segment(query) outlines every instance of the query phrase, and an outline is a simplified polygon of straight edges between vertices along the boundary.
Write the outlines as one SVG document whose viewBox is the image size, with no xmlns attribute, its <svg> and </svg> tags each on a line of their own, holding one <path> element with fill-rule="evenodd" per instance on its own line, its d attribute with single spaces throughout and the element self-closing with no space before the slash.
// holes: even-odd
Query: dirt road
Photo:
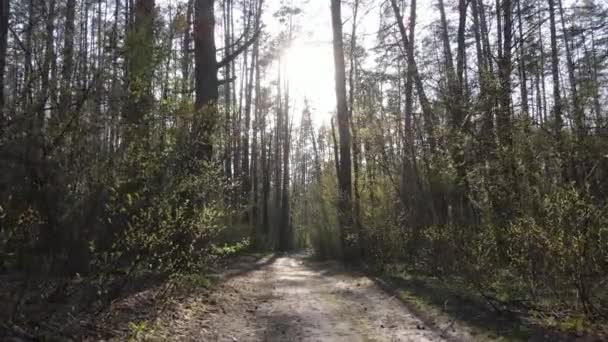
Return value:
<svg viewBox="0 0 608 342">
<path fill-rule="evenodd" d="M 258 263 L 256 270 L 228 272 L 219 288 L 206 298 L 187 297 L 177 302 L 169 317 L 159 320 L 155 336 L 174 340 L 235 341 L 394 341 L 443 341 L 439 331 L 429 328 L 395 298 L 382 291 L 369 278 L 344 272 L 336 264 L 307 262 L 303 257 L 288 257 L 266 258 Z"/>
</svg>

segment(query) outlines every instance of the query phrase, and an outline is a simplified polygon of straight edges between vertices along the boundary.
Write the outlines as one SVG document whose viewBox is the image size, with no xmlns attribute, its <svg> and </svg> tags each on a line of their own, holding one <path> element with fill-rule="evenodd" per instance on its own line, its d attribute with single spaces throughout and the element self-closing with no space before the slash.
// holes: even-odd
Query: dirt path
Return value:
<svg viewBox="0 0 608 342">
<path fill-rule="evenodd" d="M 368 278 L 347 273 L 334 264 L 309 263 L 304 258 L 291 256 L 262 260 L 256 270 L 225 275 L 225 279 L 217 290 L 207 298 L 197 298 L 193 296 L 179 300 L 169 316 L 158 321 L 155 336 L 175 340 L 235 341 L 444 341 L 439 332 L 432 330 L 403 306 L 398 300 L 382 291 Z"/>
</svg>

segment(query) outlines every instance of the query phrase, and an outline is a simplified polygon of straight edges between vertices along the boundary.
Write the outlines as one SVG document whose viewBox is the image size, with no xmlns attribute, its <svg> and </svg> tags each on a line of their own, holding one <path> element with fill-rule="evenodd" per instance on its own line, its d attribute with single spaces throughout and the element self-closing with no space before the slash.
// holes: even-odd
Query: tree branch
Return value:
<svg viewBox="0 0 608 342">
<path fill-rule="evenodd" d="M 234 76 L 228 79 L 222 79 L 218 80 L 218 85 L 223 85 L 225 84 L 234 82 L 234 81 L 238 78 Z"/>
<path fill-rule="evenodd" d="M 250 46 L 257 40 L 260 34 L 260 30 L 257 30 L 253 35 L 251 39 L 250 39 L 233 52 L 221 60 L 217 65 L 218 69 L 224 67 L 234 60 Z"/>
</svg>

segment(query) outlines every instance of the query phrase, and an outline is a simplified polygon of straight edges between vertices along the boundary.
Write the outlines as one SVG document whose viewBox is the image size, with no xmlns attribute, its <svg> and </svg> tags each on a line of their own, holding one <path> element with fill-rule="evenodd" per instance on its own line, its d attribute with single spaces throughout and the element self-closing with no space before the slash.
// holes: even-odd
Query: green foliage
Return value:
<svg viewBox="0 0 608 342">
<path fill-rule="evenodd" d="M 550 131 L 535 128 L 528 119 L 516 119 L 514 123 L 513 135 L 515 143 L 510 147 L 497 147 L 494 153 L 487 155 L 485 143 L 466 134 L 457 138 L 458 148 L 450 147 L 455 137 L 440 128 L 437 150 L 432 156 L 421 153 L 412 169 L 403 168 L 385 156 L 389 152 L 374 143 L 366 148 L 366 162 L 359 180 L 361 240 L 366 260 L 386 270 L 398 266 L 440 282 L 457 282 L 483 305 L 487 303 L 497 310 L 523 310 L 552 321 L 552 325 L 565 330 L 582 331 L 592 322 L 608 318 L 608 213 L 605 195 L 605 168 L 607 161 L 600 151 L 606 147 L 605 141 L 592 137 L 581 140 L 564 132 L 562 148 L 572 155 L 564 155 L 555 143 Z M 335 181 L 327 178 L 336 176 L 330 163 L 324 171 L 320 189 L 316 183 L 308 187 L 308 202 L 313 204 L 309 211 L 317 215 L 325 204 L 331 204 L 329 212 L 335 216 Z M 322 220 L 319 225 L 307 225 L 312 247 L 319 256 L 331 257 L 328 245 L 337 240 L 336 221 Z M 359 132 L 364 139 L 383 141 L 383 128 L 371 124 Z M 462 156 L 464 173 L 460 173 L 450 149 L 469 151 Z M 295 215 L 299 225 L 306 221 L 303 217 Z"/>
<path fill-rule="evenodd" d="M 426 226 L 419 234 L 406 236 L 405 244 L 415 249 L 415 253 L 410 253 L 411 261 L 417 271 L 445 278 L 457 277 L 462 279 L 475 291 L 489 293 L 506 303 L 513 301 L 523 301 L 538 309 L 549 310 L 559 307 L 567 317 L 582 317 L 591 318 L 605 315 L 608 304 L 602 284 L 606 284 L 608 271 L 608 224 L 605 207 L 598 206 L 596 200 L 579 192 L 572 186 L 557 187 L 544 197 L 536 217 L 522 216 L 505 226 L 488 224 L 463 226 L 451 225 Z M 568 318 L 563 322 L 569 322 L 574 318 Z"/>
<path fill-rule="evenodd" d="M 223 191 L 230 187 L 217 170 L 203 163 L 197 164 L 196 172 L 189 172 L 184 169 L 177 169 L 175 174 L 169 175 L 167 169 L 168 164 L 176 161 L 174 156 L 157 153 L 146 153 L 134 147 L 128 160 L 129 169 L 124 171 L 132 177 L 117 180 L 116 185 L 110 188 L 109 200 L 106 206 L 106 216 L 109 227 L 116 233 L 109 242 L 103 238 L 96 244 L 104 247 L 95 254 L 95 263 L 101 268 L 116 265 L 129 269 L 136 267 L 169 274 L 194 272 L 217 257 L 225 255 L 242 248 L 242 244 L 219 248 L 212 243 L 224 227 L 226 216 L 230 211 L 224 202 Z"/>
<path fill-rule="evenodd" d="M 339 232 L 337 226 L 337 213 L 335 209 L 336 202 L 335 191 L 337 187 L 336 179 L 334 173 L 328 172 L 323 174 L 319 182 L 311 185 L 306 188 L 305 199 L 301 198 L 299 206 L 302 202 L 311 203 L 306 207 L 306 211 L 296 211 L 293 216 L 296 226 L 299 227 L 299 231 L 307 233 L 304 235 L 300 235 L 298 240 L 300 244 L 309 242 L 317 258 L 322 259 L 333 259 L 341 257 L 341 247 L 339 237 Z"/>
<path fill-rule="evenodd" d="M 173 281 L 183 287 L 191 289 L 209 289 L 212 285 L 212 281 L 208 278 L 200 274 L 194 273 L 189 274 L 179 275 L 174 275 Z"/>
<path fill-rule="evenodd" d="M 128 326 L 130 331 L 129 338 L 129 342 L 141 341 L 146 339 L 149 335 L 153 334 L 153 330 L 149 327 L 147 322 L 143 321 L 137 323 L 133 322 L 129 322 Z"/>
<path fill-rule="evenodd" d="M 220 257 L 224 257 L 237 254 L 246 250 L 250 245 L 249 238 L 244 240 L 230 245 L 226 244 L 219 246 L 212 243 L 211 247 L 212 254 Z"/>
<path fill-rule="evenodd" d="M 512 224 L 509 230 L 510 261 L 516 271 L 529 283 L 536 287 L 549 288 L 565 302 L 573 302 L 586 314 L 592 316 L 605 313 L 607 302 L 601 298 L 603 289 L 597 285 L 607 282 L 608 266 L 608 220 L 606 216 L 606 207 L 599 207 L 594 199 L 581 193 L 571 186 L 558 188 L 544 199 L 538 219 L 522 219 Z"/>
<path fill-rule="evenodd" d="M 15 267 L 29 267 L 35 264 L 31 254 L 35 250 L 40 238 L 40 230 L 44 222 L 39 212 L 30 206 L 23 209 L 17 212 L 6 212 L 0 206 L 0 223 L 3 228 L 0 232 L 0 254 L 2 261 L 0 261 L 0 269 Z"/>
<path fill-rule="evenodd" d="M 119 151 L 100 161 L 85 154 L 70 164 L 49 164 L 46 173 L 50 175 L 41 185 L 27 183 L 30 179 L 15 185 L 14 189 L 25 189 L 22 194 L 16 191 L 10 196 L 2 198 L 0 217 L 0 241 L 1 269 L 28 270 L 39 273 L 54 272 L 73 274 L 77 272 L 99 277 L 102 282 L 111 281 L 117 275 L 130 275 L 143 271 L 169 274 L 197 272 L 219 259 L 247 248 L 247 242 L 241 238 L 225 237 L 220 241 L 218 237 L 228 224 L 235 210 L 225 199 L 225 193 L 232 192 L 237 185 L 226 180 L 215 161 L 201 161 L 194 156 L 196 143 L 190 141 L 181 126 L 168 129 L 161 135 L 154 134 L 154 128 L 163 123 L 153 120 L 155 113 L 151 112 L 142 134 L 129 135 Z M 162 105 L 182 122 L 195 119 L 184 116 L 191 106 L 183 102 L 167 99 Z M 18 166 L 6 165 L 14 172 L 19 172 Z M 59 154 L 55 158 L 63 161 L 63 155 Z M 78 172 L 78 164 L 83 169 Z"/>
<path fill-rule="evenodd" d="M 361 223 L 364 228 L 364 236 L 366 249 L 365 253 L 369 259 L 381 266 L 399 257 L 403 253 L 406 232 L 397 226 L 394 216 L 394 192 L 390 190 L 390 180 L 380 177 L 367 186 L 363 187 L 361 195 L 362 200 L 369 201 L 373 205 L 363 207 L 361 215 Z"/>
</svg>

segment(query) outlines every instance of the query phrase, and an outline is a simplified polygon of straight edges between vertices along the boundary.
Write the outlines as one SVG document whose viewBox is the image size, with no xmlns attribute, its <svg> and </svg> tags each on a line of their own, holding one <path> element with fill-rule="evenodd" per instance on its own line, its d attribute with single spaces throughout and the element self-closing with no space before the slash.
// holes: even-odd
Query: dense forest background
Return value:
<svg viewBox="0 0 608 342">
<path fill-rule="evenodd" d="M 432 26 L 417 27 L 417 1 L 331 0 L 332 35 L 337 114 L 322 125 L 313 123 L 314 105 L 295 106 L 289 78 L 280 63 L 305 22 L 297 1 L 229 0 L 0 0 L 0 273 L 22 273 L 24 287 L 39 277 L 84 275 L 97 279 L 104 290 L 115 277 L 146 271 L 164 274 L 186 274 L 200 271 L 224 256 L 246 249 L 287 251 L 311 247 L 318 257 L 367 262 L 382 270 L 415 272 L 462 284 L 497 307 L 522 305 L 576 325 L 607 318 L 608 306 L 608 6 L 601 1 L 529 0 L 435 0 Z M 364 45 L 358 34 L 361 16 L 376 16 L 378 25 L 373 46 Z M 17 313 L 22 299 L 17 293 L 9 314 Z M 276 20 L 278 29 L 268 30 L 264 18 Z M 312 73 L 315 65 L 301 65 Z"/>
</svg>

